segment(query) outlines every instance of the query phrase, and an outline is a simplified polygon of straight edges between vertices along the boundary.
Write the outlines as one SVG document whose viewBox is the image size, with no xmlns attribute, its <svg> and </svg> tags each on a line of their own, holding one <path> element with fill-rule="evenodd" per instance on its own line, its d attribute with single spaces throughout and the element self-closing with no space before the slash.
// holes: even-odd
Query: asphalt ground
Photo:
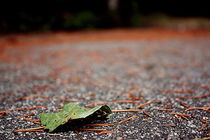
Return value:
<svg viewBox="0 0 210 140">
<path fill-rule="evenodd" d="M 176 37 L 170 37 L 166 39 L 150 39 L 120 40 L 118 39 L 102 40 L 91 42 L 82 42 L 42 44 L 31 45 L 26 47 L 15 47 L 11 44 L 5 47 L 1 53 L 0 59 L 0 139 L 92 139 L 115 139 L 119 140 L 126 139 L 186 139 L 205 138 L 210 137 L 210 127 L 209 123 L 210 117 L 210 36 L 191 36 L 182 38 Z M 112 116 L 107 120 L 89 120 L 87 124 L 110 124 L 110 126 L 95 126 L 75 124 L 70 123 L 66 125 L 74 125 L 72 129 L 67 126 L 53 134 L 46 131 L 42 132 L 14 132 L 20 129 L 27 129 L 41 126 L 35 120 L 39 120 L 38 113 L 57 112 L 64 104 L 74 102 L 86 107 L 91 108 L 98 105 L 107 104 L 114 111 Z M 111 132 L 102 134 L 100 129 L 105 129 Z M 91 131 L 87 129 L 99 129 L 99 131 Z M 26 118 L 22 115 L 32 114 Z"/>
</svg>

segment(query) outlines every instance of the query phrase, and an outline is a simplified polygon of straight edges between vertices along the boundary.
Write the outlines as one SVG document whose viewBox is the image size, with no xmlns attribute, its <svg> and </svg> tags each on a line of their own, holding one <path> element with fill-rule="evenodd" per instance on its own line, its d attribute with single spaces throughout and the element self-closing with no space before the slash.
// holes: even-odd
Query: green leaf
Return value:
<svg viewBox="0 0 210 140">
<path fill-rule="evenodd" d="M 54 131 L 57 127 L 66 123 L 70 120 L 81 119 L 83 119 L 89 116 L 94 114 L 102 118 L 108 118 L 111 114 L 112 112 L 110 108 L 106 105 L 96 107 L 90 110 L 89 110 L 74 103 L 70 103 L 63 106 L 65 107 L 59 112 L 55 113 L 41 113 L 39 116 L 41 120 L 41 124 L 44 126 L 46 126 L 45 129 L 49 129 L 49 133 L 50 132 Z"/>
</svg>

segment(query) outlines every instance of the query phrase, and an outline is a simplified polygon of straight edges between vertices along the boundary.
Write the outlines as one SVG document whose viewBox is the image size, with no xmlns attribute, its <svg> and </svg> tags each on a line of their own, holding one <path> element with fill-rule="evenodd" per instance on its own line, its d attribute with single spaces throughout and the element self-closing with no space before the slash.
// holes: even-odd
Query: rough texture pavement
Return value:
<svg viewBox="0 0 210 140">
<path fill-rule="evenodd" d="M 1 139 L 115 139 L 119 140 L 126 139 L 191 139 L 207 137 L 210 135 L 210 128 L 209 124 L 210 116 L 210 38 L 205 36 L 179 39 L 181 38 L 169 38 L 165 40 L 160 40 L 156 39 L 150 40 L 128 41 L 124 40 L 91 42 L 87 43 L 62 43 L 44 46 L 40 45 L 28 47 L 6 47 L 0 57 L 0 131 Z M 45 112 L 57 112 L 64 104 L 70 102 L 75 102 L 86 107 L 91 108 L 99 104 L 108 104 L 114 112 L 110 119 L 103 121 L 98 120 L 90 123 L 107 123 L 114 124 L 114 126 L 82 126 L 81 128 L 107 129 L 113 133 L 102 134 L 92 131 L 67 130 L 60 132 L 53 133 L 43 132 L 13 132 L 14 130 L 38 127 L 41 125 L 23 119 L 39 119 L 37 114 Z M 34 113 L 34 115 L 23 118 L 18 117 L 32 113 Z M 137 116 L 132 119 L 119 123 L 119 122 L 133 116 Z M 126 110 L 129 112 L 120 112 L 117 110 Z"/>
</svg>

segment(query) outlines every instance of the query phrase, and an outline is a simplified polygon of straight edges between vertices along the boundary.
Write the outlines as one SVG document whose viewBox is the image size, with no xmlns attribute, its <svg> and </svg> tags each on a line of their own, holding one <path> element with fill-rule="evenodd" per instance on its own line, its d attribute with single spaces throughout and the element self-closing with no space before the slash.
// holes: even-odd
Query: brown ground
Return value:
<svg viewBox="0 0 210 140">
<path fill-rule="evenodd" d="M 182 31 L 167 29 L 113 29 L 111 30 L 89 31 L 67 32 L 53 32 L 47 33 L 25 34 L 15 34 L 7 35 L 5 36 L 1 35 L 0 40 L 0 47 L 13 46 L 25 46 L 40 45 L 57 43 L 70 42 L 68 43 L 77 42 L 88 42 L 101 41 L 122 40 L 147 40 L 175 38 L 184 38 L 204 36 L 210 36 L 210 29 L 206 29 L 198 30 L 200 29 L 192 30 L 188 30 Z"/>
</svg>

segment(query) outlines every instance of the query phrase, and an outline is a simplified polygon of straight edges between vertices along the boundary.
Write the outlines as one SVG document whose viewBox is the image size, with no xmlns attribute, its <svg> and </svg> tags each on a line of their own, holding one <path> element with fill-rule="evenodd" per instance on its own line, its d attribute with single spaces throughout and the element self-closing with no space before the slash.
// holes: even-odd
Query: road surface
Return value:
<svg viewBox="0 0 210 140">
<path fill-rule="evenodd" d="M 115 139 L 119 140 L 126 139 L 190 139 L 210 137 L 210 128 L 209 124 L 210 118 L 210 31 L 187 31 L 137 30 L 113 30 L 109 31 L 104 31 L 73 33 L 53 33 L 42 35 L 24 35 L 3 37 L 0 42 L 2 46 L 0 56 L 0 139 Z M 91 126 L 85 125 L 78 129 L 73 130 L 67 129 L 53 133 L 43 132 L 13 132 L 22 129 L 40 127 L 38 114 L 45 112 L 57 112 L 64 104 L 74 102 L 86 107 L 91 108 L 98 105 L 105 104 L 109 105 L 113 111 L 111 118 L 103 121 L 97 120 L 87 123 L 100 124 L 110 124 L 110 126 Z M 103 134 L 97 131 L 90 131 L 89 128 L 94 129 L 105 129 L 109 132 Z"/>
</svg>

